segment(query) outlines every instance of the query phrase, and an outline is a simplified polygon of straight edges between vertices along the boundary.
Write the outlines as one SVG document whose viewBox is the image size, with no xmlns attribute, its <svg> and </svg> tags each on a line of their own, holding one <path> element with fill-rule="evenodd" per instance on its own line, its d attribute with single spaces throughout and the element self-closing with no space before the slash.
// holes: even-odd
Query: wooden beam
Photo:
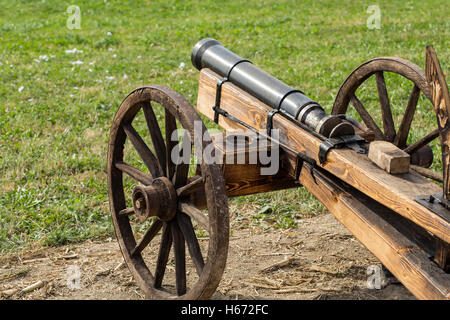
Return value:
<svg viewBox="0 0 450 320">
<path fill-rule="evenodd" d="M 379 168 L 368 159 L 366 155 L 358 154 L 349 149 L 332 149 L 328 154 L 327 162 L 322 166 L 325 170 L 354 187 L 358 190 L 427 230 L 446 242 L 450 243 L 450 222 L 441 217 L 414 201 L 415 196 L 426 195 L 440 192 L 441 188 L 411 170 L 409 174 L 391 175 Z M 242 121 L 259 130 L 264 131 L 266 127 L 267 113 L 272 109 L 260 101 L 228 82 L 222 86 L 221 103 L 221 108 Z M 303 151 L 308 156 L 318 161 L 318 154 L 321 141 L 283 117 L 277 114 L 273 118 L 273 127 L 280 130 L 280 142 L 291 148 L 300 152 Z M 216 84 L 220 77 L 209 69 L 203 69 L 200 73 L 197 109 L 208 118 L 213 119 L 214 115 L 212 108 L 215 102 Z M 243 127 L 226 118 L 219 116 L 219 125 L 226 129 L 238 129 Z"/>
<path fill-rule="evenodd" d="M 373 200 L 350 187 L 345 186 L 332 176 L 330 177 L 323 173 L 317 171 L 311 172 L 307 163 L 305 170 L 301 170 L 300 181 L 318 200 L 322 202 L 347 229 L 387 267 L 395 276 L 402 283 L 419 299 L 450 299 L 450 276 L 441 269 L 429 258 L 429 254 L 413 241 L 395 228 L 392 223 L 384 218 L 375 209 L 380 205 Z M 391 213 L 385 216 L 393 219 L 396 214 Z"/>
</svg>

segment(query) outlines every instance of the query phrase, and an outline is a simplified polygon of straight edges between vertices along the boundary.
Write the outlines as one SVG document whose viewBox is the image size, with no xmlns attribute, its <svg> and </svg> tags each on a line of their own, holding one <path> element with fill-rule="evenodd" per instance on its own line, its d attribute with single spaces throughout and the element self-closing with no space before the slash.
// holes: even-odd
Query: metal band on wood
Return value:
<svg viewBox="0 0 450 320">
<path fill-rule="evenodd" d="M 271 132 L 273 125 L 273 116 L 281 111 L 278 109 L 273 109 L 269 112 L 268 113 L 266 127 L 266 133 L 270 138 L 271 136 Z"/>
<path fill-rule="evenodd" d="M 223 83 L 227 82 L 229 78 L 225 77 L 217 82 L 216 89 L 215 105 L 213 106 L 214 114 L 214 121 L 217 125 L 218 123 L 219 114 L 220 106 L 221 94 L 221 90 Z"/>
<path fill-rule="evenodd" d="M 334 138 L 330 138 L 325 140 L 320 144 L 319 149 L 318 157 L 321 164 L 325 164 L 329 150 L 333 148 L 337 148 L 348 147 L 352 149 L 358 153 L 363 154 L 367 151 L 358 144 L 360 143 L 364 143 L 365 139 L 357 135 L 351 135 L 347 136 L 342 136 Z"/>
<path fill-rule="evenodd" d="M 251 61 L 244 59 L 241 60 L 237 61 L 229 70 L 227 76 L 223 78 L 217 82 L 216 91 L 215 106 L 213 106 L 213 110 L 215 111 L 214 116 L 214 121 L 217 125 L 220 112 L 219 114 L 221 95 L 221 90 L 222 86 L 225 82 L 229 81 L 229 77 L 234 67 L 243 62 L 247 62 L 251 63 Z"/>
</svg>

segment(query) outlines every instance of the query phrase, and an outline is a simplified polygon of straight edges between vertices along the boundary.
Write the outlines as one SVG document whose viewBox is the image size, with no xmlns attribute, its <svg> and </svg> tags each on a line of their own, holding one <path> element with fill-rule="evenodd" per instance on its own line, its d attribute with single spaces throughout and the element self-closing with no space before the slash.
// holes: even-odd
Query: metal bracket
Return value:
<svg viewBox="0 0 450 320">
<path fill-rule="evenodd" d="M 266 127 L 266 133 L 270 138 L 271 136 L 271 132 L 273 125 L 273 116 L 281 111 L 278 109 L 273 109 L 269 112 L 268 113 Z"/>
<path fill-rule="evenodd" d="M 216 90 L 215 105 L 213 106 L 214 114 L 214 121 L 217 125 L 218 124 L 218 120 L 220 112 L 219 113 L 220 107 L 221 93 L 221 89 L 223 84 L 229 80 L 227 79 L 229 78 L 225 77 L 224 78 L 218 81 L 216 86 Z"/>
<path fill-rule="evenodd" d="M 295 180 L 299 181 L 298 180 L 300 176 L 301 172 L 301 171 L 303 167 L 304 160 L 298 153 L 296 158 L 295 175 Z"/>
<path fill-rule="evenodd" d="M 443 218 L 447 221 L 450 221 L 450 201 L 443 198 L 443 194 L 438 193 L 429 195 L 415 197 L 414 200 L 427 208 L 439 216 Z"/>
<path fill-rule="evenodd" d="M 314 173 L 313 171 L 316 166 L 317 165 L 315 160 L 309 157 L 304 153 L 306 152 L 298 152 L 296 155 L 295 177 L 296 180 L 300 180 L 299 179 L 304 162 L 308 162 L 311 166 L 310 171 L 311 171 L 311 175 L 316 183 Z"/>
<path fill-rule="evenodd" d="M 365 148 L 363 148 L 358 144 L 366 140 L 358 135 L 353 135 L 349 136 L 342 136 L 328 139 L 323 141 L 320 146 L 319 151 L 318 157 L 321 165 L 326 162 L 327 155 L 330 149 L 335 148 L 349 147 L 358 153 L 363 154 L 367 152 Z"/>
<path fill-rule="evenodd" d="M 217 82 L 216 89 L 215 105 L 211 108 L 214 110 L 214 121 L 217 125 L 218 124 L 218 120 L 219 114 L 223 114 L 220 111 L 221 90 L 223 83 L 230 81 L 229 80 L 229 78 L 232 70 L 239 64 L 243 62 L 247 62 L 252 63 L 248 60 L 246 59 L 242 59 L 238 61 L 229 69 L 229 70 L 226 76 Z"/>
</svg>

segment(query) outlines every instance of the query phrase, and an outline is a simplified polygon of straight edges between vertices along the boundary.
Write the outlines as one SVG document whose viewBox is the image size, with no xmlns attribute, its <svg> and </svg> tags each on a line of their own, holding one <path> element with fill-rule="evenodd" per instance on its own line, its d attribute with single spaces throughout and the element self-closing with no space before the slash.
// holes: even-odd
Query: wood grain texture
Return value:
<svg viewBox="0 0 450 320">
<path fill-rule="evenodd" d="M 170 252 L 172 244 L 172 236 L 170 228 L 166 222 L 163 227 L 163 230 L 161 238 L 161 243 L 159 249 L 156 265 L 154 279 L 155 277 L 154 284 L 155 288 L 161 288 Z"/>
<path fill-rule="evenodd" d="M 300 182 L 335 215 L 338 220 L 349 229 L 362 244 L 366 247 L 419 299 L 450 299 L 450 276 L 429 259 L 429 255 L 419 246 L 402 233 L 392 226 L 392 222 L 387 220 L 377 213 L 382 210 L 374 211 L 379 205 L 368 197 L 340 183 L 332 176 L 315 171 L 312 175 L 310 170 L 301 170 Z M 394 218 L 393 212 L 386 217 Z"/>
<path fill-rule="evenodd" d="M 368 112 L 364 107 L 359 99 L 353 94 L 350 99 L 351 102 L 363 120 L 367 127 L 371 129 L 374 134 L 375 139 L 382 140 L 384 137 L 384 135 L 371 116 Z"/>
<path fill-rule="evenodd" d="M 140 254 L 145 248 L 153 239 L 157 234 L 163 226 L 163 222 L 156 218 L 150 227 L 146 232 L 132 252 L 131 255 L 133 256 L 137 254 Z"/>
<path fill-rule="evenodd" d="M 124 131 L 139 155 L 144 162 L 147 167 L 152 175 L 153 179 L 162 176 L 163 173 L 158 161 L 144 141 L 138 133 L 131 124 L 124 124 L 123 127 Z"/>
<path fill-rule="evenodd" d="M 135 180 L 145 185 L 149 185 L 153 183 L 153 178 L 150 176 L 142 172 L 138 169 L 123 162 L 117 162 L 115 165 L 116 168 L 127 174 Z"/>
<path fill-rule="evenodd" d="M 392 143 L 385 141 L 372 141 L 369 146 L 368 158 L 374 162 L 378 166 L 382 169 L 389 173 L 394 174 L 409 173 L 410 158 L 409 154 L 403 151 Z"/>
<path fill-rule="evenodd" d="M 238 136 L 242 138 L 241 131 L 228 131 L 227 134 L 219 134 L 212 137 L 216 152 L 216 155 L 221 162 L 222 171 L 225 179 L 228 197 L 233 197 L 273 191 L 302 186 L 292 176 L 281 167 L 281 160 L 284 155 L 277 157 L 278 164 L 275 164 L 274 168 L 278 168 L 276 174 L 271 175 L 263 174 L 262 169 L 269 166 L 261 163 L 260 155 L 262 154 L 270 158 L 271 154 L 270 143 L 264 140 L 258 140 L 256 134 L 246 134 L 247 143 L 241 143 L 231 146 L 226 144 L 227 139 Z"/>
<path fill-rule="evenodd" d="M 151 138 L 156 155 L 157 158 L 160 164 L 161 169 L 165 172 L 166 168 L 166 148 L 162 134 L 152 107 L 150 103 L 146 104 L 143 104 L 142 108 L 149 132 L 150 132 Z"/>
<path fill-rule="evenodd" d="M 208 217 L 201 212 L 197 207 L 192 204 L 188 202 L 180 202 L 179 205 L 179 211 L 189 216 L 197 222 L 205 231 L 209 232 L 210 230 L 210 226 L 209 224 Z"/>
<path fill-rule="evenodd" d="M 378 93 L 380 102 L 383 124 L 385 139 L 390 142 L 393 142 L 396 135 L 390 104 L 389 98 L 383 71 L 375 72 Z"/>
<path fill-rule="evenodd" d="M 432 46 L 428 46 L 426 52 L 426 76 L 431 88 L 432 99 L 437 119 L 441 144 L 443 168 L 443 195 L 445 199 L 450 200 L 450 125 L 449 121 L 450 111 L 450 96 L 446 80 L 435 51 Z M 438 238 L 436 246 L 436 253 L 433 260 L 442 268 L 448 272 L 450 269 L 450 246 L 448 242 L 446 243 L 439 239 Z"/>
<path fill-rule="evenodd" d="M 403 117 L 397 133 L 394 140 L 394 144 L 400 148 L 405 148 L 406 144 L 411 125 L 416 109 L 418 101 L 420 94 L 420 89 L 415 85 L 414 85 Z"/>
<path fill-rule="evenodd" d="M 380 169 L 368 159 L 366 155 L 358 154 L 349 149 L 332 149 L 328 154 L 327 162 L 323 165 L 324 169 L 379 202 L 434 234 L 446 242 L 450 242 L 450 222 L 438 216 L 418 203 L 413 198 L 420 195 L 438 193 L 441 188 L 412 171 L 410 173 L 393 176 Z M 255 128 L 259 130 L 265 130 L 267 114 L 272 109 L 255 98 L 228 82 L 222 86 L 222 98 L 221 108 Z M 273 118 L 273 127 L 280 130 L 280 142 L 299 152 L 303 152 L 318 162 L 318 152 L 321 141 L 281 116 L 276 114 Z M 197 110 L 212 120 L 214 114 L 211 108 L 214 104 L 216 82 L 220 77 L 209 69 L 203 69 L 200 73 Z M 239 125 L 232 121 L 223 117 L 219 117 L 219 124 L 226 129 L 241 129 Z"/>
<path fill-rule="evenodd" d="M 226 181 L 227 195 L 229 197 L 233 197 L 253 194 L 293 188 L 302 186 L 298 182 L 289 175 L 286 171 L 282 169 L 276 174 L 263 176 L 260 171 L 261 169 L 261 165 L 230 164 L 224 166 L 224 177 Z"/>
<path fill-rule="evenodd" d="M 178 295 L 180 296 L 185 294 L 187 290 L 186 281 L 186 262 L 185 241 L 184 237 L 180 229 L 176 220 L 172 220 L 169 224 L 171 229 L 174 251 L 175 268 L 176 278 L 176 290 Z"/>
<path fill-rule="evenodd" d="M 437 119 L 441 143 L 443 168 L 443 192 L 444 198 L 450 200 L 450 124 L 449 120 L 450 114 L 450 96 L 446 80 L 435 51 L 432 46 L 428 46 L 426 50 L 426 78 L 431 88 L 432 99 Z"/>
<path fill-rule="evenodd" d="M 188 216 L 182 213 L 179 213 L 176 218 L 180 229 L 181 230 L 186 241 L 191 258 L 195 266 L 198 275 L 201 276 L 202 271 L 204 267 L 204 260 L 202 255 L 200 246 L 197 239 L 191 220 Z"/>
<path fill-rule="evenodd" d="M 436 245 L 436 252 L 434 256 L 434 260 L 444 271 L 449 272 L 450 272 L 450 245 L 438 239 Z"/>
</svg>

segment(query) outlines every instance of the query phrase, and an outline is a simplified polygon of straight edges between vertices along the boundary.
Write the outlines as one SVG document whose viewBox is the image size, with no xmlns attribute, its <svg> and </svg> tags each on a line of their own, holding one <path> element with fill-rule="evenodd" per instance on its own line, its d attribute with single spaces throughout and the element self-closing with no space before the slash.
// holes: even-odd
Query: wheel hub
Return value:
<svg viewBox="0 0 450 320">
<path fill-rule="evenodd" d="M 177 198 L 175 189 L 171 181 L 165 177 L 160 177 L 153 180 L 152 184 L 147 186 L 136 186 L 133 191 L 132 196 L 134 210 L 141 222 L 143 222 L 150 217 L 154 216 L 163 221 L 170 221 L 175 216 L 177 207 Z"/>
<path fill-rule="evenodd" d="M 433 161 L 433 152 L 430 146 L 426 145 L 421 148 L 410 154 L 411 158 L 411 163 L 425 168 L 429 168 L 432 165 Z"/>
</svg>

